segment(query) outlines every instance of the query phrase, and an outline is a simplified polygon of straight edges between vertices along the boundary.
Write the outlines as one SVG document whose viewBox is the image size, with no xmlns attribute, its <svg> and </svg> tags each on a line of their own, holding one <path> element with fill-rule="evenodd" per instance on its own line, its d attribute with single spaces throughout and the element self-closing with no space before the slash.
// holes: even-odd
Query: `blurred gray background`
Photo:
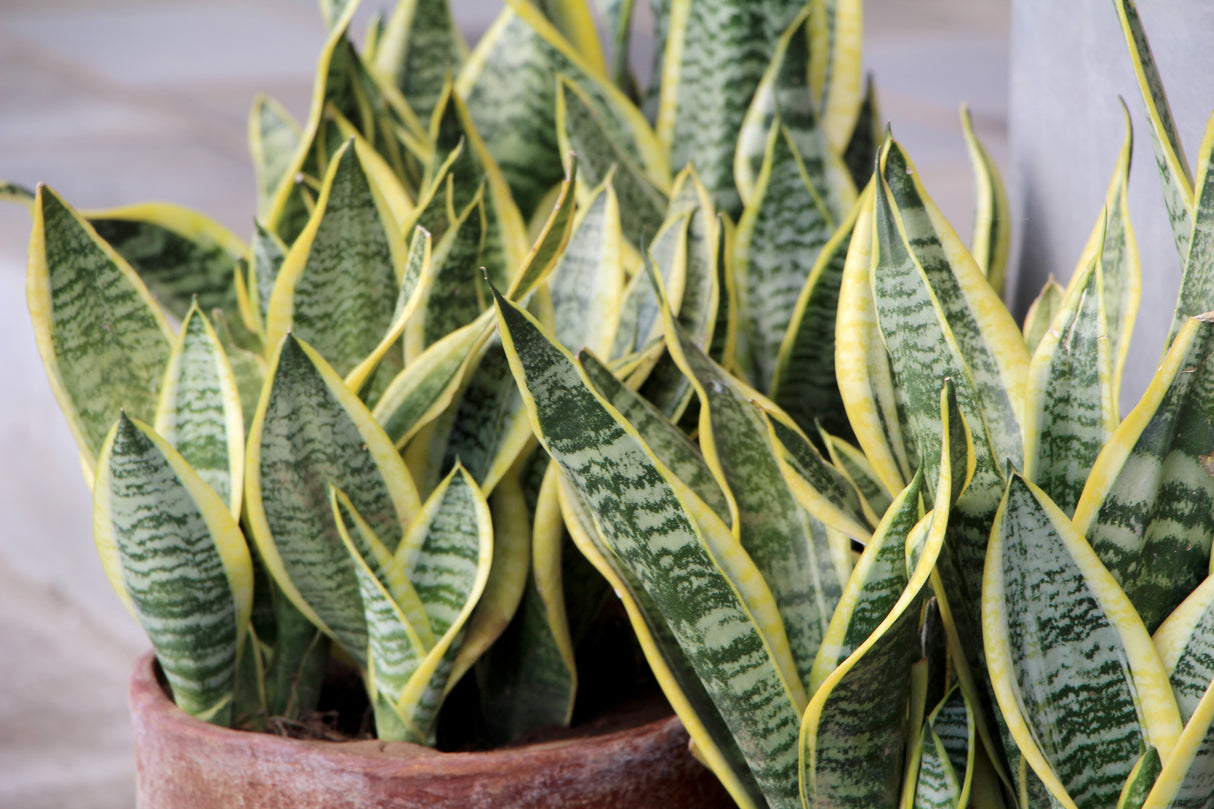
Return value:
<svg viewBox="0 0 1214 809">
<path fill-rule="evenodd" d="M 29 185 L 44 181 L 78 208 L 102 208 L 149 200 L 167 201 L 198 209 L 246 237 L 251 229 L 254 185 L 245 145 L 246 114 L 257 91 L 274 96 L 301 119 L 306 117 L 314 64 L 325 33 L 313 0 L 0 0 L 0 177 Z M 0 605 L 0 806 L 15 809 L 129 809 L 134 805 L 133 765 L 126 711 L 126 682 L 131 663 L 148 645 L 105 581 L 91 541 L 91 499 L 81 476 L 76 450 L 42 371 L 25 305 L 24 278 L 30 219 L 20 206 L 0 206 L 0 358 Z M 1009 0 L 867 0 L 865 62 L 876 77 L 882 108 L 933 195 L 964 237 L 970 229 L 970 176 L 958 119 L 959 104 L 969 102 L 979 133 L 999 164 L 1006 167 Z M 495 0 L 452 0 L 472 41 L 500 9 Z M 364 0 L 361 18 L 388 1 Z"/>
</svg>

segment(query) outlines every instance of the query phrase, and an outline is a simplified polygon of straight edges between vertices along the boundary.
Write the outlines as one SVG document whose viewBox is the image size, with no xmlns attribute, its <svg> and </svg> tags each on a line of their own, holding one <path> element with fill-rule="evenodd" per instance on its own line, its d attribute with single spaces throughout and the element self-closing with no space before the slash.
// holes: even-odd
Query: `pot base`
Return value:
<svg viewBox="0 0 1214 809">
<path fill-rule="evenodd" d="M 409 743 L 372 741 L 332 742 L 308 741 L 216 727 L 186 714 L 172 703 L 157 677 L 152 654 L 139 660 L 131 678 L 130 697 L 136 752 L 139 809 L 488 809 L 589 809 L 593 808 L 666 809 L 730 807 L 734 804 L 711 772 L 689 754 L 687 732 L 674 716 L 632 728 L 601 735 L 508 748 L 491 752 L 444 753 Z"/>
</svg>

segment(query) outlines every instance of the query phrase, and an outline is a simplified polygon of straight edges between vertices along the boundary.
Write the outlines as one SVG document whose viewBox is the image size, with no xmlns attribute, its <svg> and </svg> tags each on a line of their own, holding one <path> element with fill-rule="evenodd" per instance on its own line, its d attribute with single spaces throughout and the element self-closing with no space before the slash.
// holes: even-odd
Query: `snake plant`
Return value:
<svg viewBox="0 0 1214 809">
<path fill-rule="evenodd" d="M 830 235 L 813 271 L 787 276 L 803 303 L 773 339 L 745 333 L 747 295 L 741 292 L 733 355 L 714 354 L 714 340 L 686 328 L 663 274 L 645 265 L 661 312 L 665 350 L 695 392 L 697 447 L 617 369 L 591 351 L 574 352 L 507 296 L 497 295 L 499 324 L 537 436 L 560 470 L 559 498 L 578 545 L 621 594 L 649 659 L 701 755 L 743 807 L 1181 807 L 1214 805 L 1214 667 L 1211 663 L 1214 405 L 1205 377 L 1214 313 L 1208 240 L 1214 135 L 1205 136 L 1195 182 L 1183 158 L 1146 38 L 1131 0 L 1114 2 L 1137 71 L 1185 275 L 1166 351 L 1148 393 L 1123 420 L 1116 407 L 1142 277 L 1126 201 L 1131 141 L 1128 130 L 1100 216 L 1066 288 L 1049 284 L 1019 326 L 1000 299 L 1007 240 L 1006 204 L 992 166 L 966 127 L 978 180 L 977 230 L 967 247 L 934 205 L 905 151 L 889 137 L 880 148 L 872 180 Z M 754 224 L 757 209 L 746 208 L 735 232 L 737 283 L 785 244 Z M 793 396 L 780 400 L 780 369 L 791 369 L 805 385 L 824 376 L 837 410 Z M 796 140 L 773 127 L 754 189 L 772 188 L 782 148 L 795 154 Z M 819 195 L 772 208 L 772 218 L 829 206 Z M 802 366 L 814 349 L 833 352 L 830 374 Z M 771 344 L 780 343 L 772 376 L 754 356 L 771 357 Z"/>
</svg>

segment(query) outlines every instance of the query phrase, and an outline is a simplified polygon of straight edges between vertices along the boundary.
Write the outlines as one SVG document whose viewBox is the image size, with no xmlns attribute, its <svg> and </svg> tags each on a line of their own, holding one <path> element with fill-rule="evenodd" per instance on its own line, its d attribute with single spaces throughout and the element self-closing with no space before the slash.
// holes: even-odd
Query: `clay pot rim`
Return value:
<svg viewBox="0 0 1214 809">
<path fill-rule="evenodd" d="M 300 739 L 259 732 L 238 730 L 210 724 L 184 712 L 169 698 L 157 674 L 158 665 L 153 650 L 139 657 L 133 669 L 129 687 L 129 702 L 132 713 L 157 724 L 175 726 L 195 737 L 219 745 L 255 745 L 259 750 L 307 756 L 322 754 L 326 757 L 348 758 L 353 769 L 357 761 L 378 761 L 441 760 L 447 766 L 471 770 L 483 768 L 497 770 L 508 769 L 516 759 L 520 764 L 551 757 L 554 762 L 580 752 L 588 759 L 634 740 L 683 732 L 681 720 L 674 714 L 631 727 L 599 733 L 593 732 L 547 741 L 510 746 L 487 751 L 445 752 L 412 743 L 371 740 L 332 741 Z"/>
</svg>

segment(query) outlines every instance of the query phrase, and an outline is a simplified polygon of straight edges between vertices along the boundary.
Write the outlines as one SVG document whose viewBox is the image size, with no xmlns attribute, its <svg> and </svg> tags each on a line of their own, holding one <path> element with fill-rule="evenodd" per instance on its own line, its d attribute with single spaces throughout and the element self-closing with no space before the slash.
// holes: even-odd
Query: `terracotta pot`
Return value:
<svg viewBox="0 0 1214 809">
<path fill-rule="evenodd" d="M 475 753 L 443 753 L 407 743 L 306 741 L 216 727 L 185 714 L 172 703 L 158 677 L 152 654 L 140 659 L 131 677 L 130 696 L 136 752 L 139 809 L 352 809 L 457 807 L 461 809 L 527 807 L 631 809 L 734 806 L 713 775 L 689 754 L 687 733 L 675 716 L 617 732 Z"/>
</svg>

